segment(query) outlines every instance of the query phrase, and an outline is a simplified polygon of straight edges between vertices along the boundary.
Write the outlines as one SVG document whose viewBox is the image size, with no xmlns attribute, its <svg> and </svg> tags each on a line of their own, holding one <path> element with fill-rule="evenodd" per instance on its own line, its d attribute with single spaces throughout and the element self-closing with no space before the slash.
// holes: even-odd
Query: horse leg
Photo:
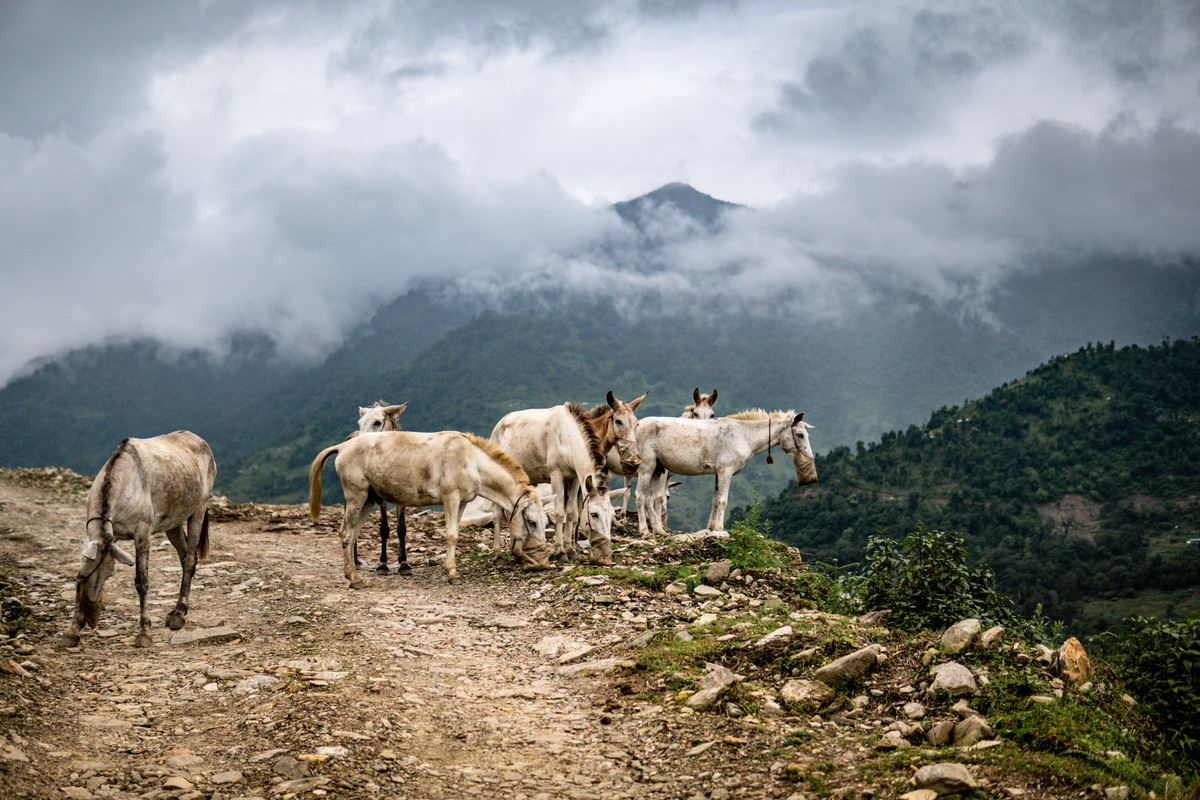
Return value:
<svg viewBox="0 0 1200 800">
<path fill-rule="evenodd" d="M 712 507 L 708 524 L 708 531 L 724 531 L 724 515 L 726 510 L 729 490 L 733 472 L 729 470 L 721 470 L 716 473 Z"/>
<path fill-rule="evenodd" d="M 447 546 L 445 560 L 449 583 L 453 585 L 461 584 L 462 580 L 457 569 L 455 553 L 458 536 L 459 521 L 465 504 L 461 500 L 461 494 L 452 491 L 442 496 L 442 503 L 445 510 L 446 536 L 446 542 Z"/>
<path fill-rule="evenodd" d="M 185 618 L 189 607 L 190 589 L 196 565 L 203 516 L 203 512 L 189 518 L 185 524 L 176 529 L 168 530 L 166 536 L 176 550 L 180 561 L 181 569 L 180 593 L 175 608 L 167 615 L 166 622 L 169 629 L 178 630 L 184 627 Z"/>
<path fill-rule="evenodd" d="M 397 573 L 410 574 L 412 569 L 407 560 L 406 545 L 406 527 L 405 506 L 396 506 L 396 534 L 398 551 Z"/>
<path fill-rule="evenodd" d="M 359 577 L 355 563 L 356 542 L 361 524 L 369 504 L 365 492 L 346 492 L 344 487 L 345 501 L 345 510 L 340 531 L 340 540 L 343 551 L 344 573 L 349 582 L 352 589 L 360 589 L 366 586 L 365 582 Z"/>
<path fill-rule="evenodd" d="M 640 538 L 649 538 L 651 534 L 650 525 L 651 486 L 653 470 L 655 465 L 647 459 L 643 459 L 638 471 L 635 498 L 635 505 L 638 516 L 638 533 Z"/>
<path fill-rule="evenodd" d="M 380 521 L 379 532 L 381 547 L 379 563 L 376 569 L 377 574 L 386 575 L 389 571 L 387 565 L 387 541 L 389 533 L 387 518 L 387 505 L 384 501 L 379 503 L 380 515 Z"/>
<path fill-rule="evenodd" d="M 498 565 L 501 559 L 503 537 L 502 522 L 502 510 L 499 505 L 493 504 L 493 563 Z"/>
<path fill-rule="evenodd" d="M 624 485 L 625 491 L 622 497 L 622 511 L 623 515 L 627 514 L 627 508 L 633 482 L 633 476 L 629 475 L 623 475 Z"/>
<path fill-rule="evenodd" d="M 139 597 L 140 614 L 139 619 L 139 630 L 134 640 L 134 647 L 150 647 L 153 642 L 150 632 L 151 622 L 147 609 L 148 574 L 149 538 L 149 525 L 140 528 L 135 535 L 135 584 Z"/>
<path fill-rule="evenodd" d="M 564 554 L 567 560 L 572 562 L 578 559 L 578 528 L 581 512 L 581 495 L 582 487 L 577 479 L 569 479 L 564 482 L 564 503 L 565 519 L 563 528 L 564 544 Z"/>
<path fill-rule="evenodd" d="M 556 514 L 554 550 L 564 558 L 570 558 L 566 544 L 565 527 L 566 519 L 566 503 L 564 475 L 558 471 L 551 473 L 551 482 L 553 497 L 553 504 Z"/>
<path fill-rule="evenodd" d="M 657 536 L 663 537 L 667 536 L 666 525 L 666 487 L 670 473 L 660 466 L 656 470 L 650 481 L 650 506 L 648 510 L 650 526 Z"/>
</svg>

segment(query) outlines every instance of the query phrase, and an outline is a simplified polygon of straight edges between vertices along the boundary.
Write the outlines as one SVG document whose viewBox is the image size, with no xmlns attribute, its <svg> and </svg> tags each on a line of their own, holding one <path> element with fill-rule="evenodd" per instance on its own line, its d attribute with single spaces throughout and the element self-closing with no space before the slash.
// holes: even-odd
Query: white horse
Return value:
<svg viewBox="0 0 1200 800">
<path fill-rule="evenodd" d="M 554 500 L 555 528 L 554 547 L 569 560 L 576 559 L 575 532 L 580 518 L 581 500 L 587 522 L 590 562 L 596 564 L 611 565 L 611 528 L 613 513 L 605 479 L 605 462 L 599 438 L 588 423 L 586 412 L 577 404 L 566 403 L 550 408 L 515 411 L 504 416 L 495 426 L 490 439 L 518 462 L 534 483 L 551 483 Z M 494 556 L 499 557 L 502 539 L 501 519 L 497 513 L 494 519 Z"/>
<path fill-rule="evenodd" d="M 182 569 L 178 602 L 165 621 L 173 631 L 183 627 L 188 607 L 190 588 L 198 558 L 204 558 L 209 550 L 208 511 L 217 467 L 207 442 L 189 431 L 178 431 L 149 439 L 124 439 L 96 477 L 87 498 L 86 540 L 76 581 L 76 607 L 70 627 L 62 639 L 67 646 L 77 646 L 82 625 L 96 628 L 103 605 L 103 585 L 115 570 L 114 560 L 133 566 L 135 561 L 116 544 L 116 539 L 133 539 L 136 553 L 135 581 L 140 603 L 139 631 L 133 643 L 139 648 L 152 645 L 147 607 L 149 539 L 152 534 L 164 532 L 177 551 Z"/>
<path fill-rule="evenodd" d="M 537 491 L 519 465 L 495 445 L 474 435 L 450 431 L 436 433 L 388 432 L 354 438 L 321 451 L 310 467 L 310 515 L 315 521 L 320 514 L 321 472 L 326 460 L 335 453 L 340 454 L 335 465 L 345 498 L 345 510 L 340 530 L 345 573 L 352 589 L 365 586 L 354 565 L 353 550 L 367 507 L 379 501 L 407 507 L 439 505 L 444 506 L 447 547 L 445 565 L 451 584 L 461 583 L 455 557 L 460 517 L 467 502 L 482 495 L 508 514 L 514 530 L 514 547 L 528 568 L 550 568 L 545 538 L 546 518 Z M 515 533 L 519 519 L 521 534 Z"/>
<path fill-rule="evenodd" d="M 693 404 L 686 406 L 680 417 L 687 419 L 707 420 L 716 417 L 713 409 L 718 393 L 715 388 L 710 394 L 701 395 L 697 386 L 693 393 Z M 623 475 L 624 483 L 624 490 L 621 509 L 624 514 L 627 510 L 628 500 L 631 493 L 629 490 L 633 480 L 637 473 L 637 464 L 629 469 L 627 464 L 621 462 L 610 452 L 607 458 L 607 468 L 611 473 Z M 663 509 L 665 525 L 665 505 L 667 496 L 663 496 L 658 503 Z M 634 434 L 636 436 L 636 427 Z"/>
<path fill-rule="evenodd" d="M 406 409 L 408 403 L 390 405 L 382 400 L 378 400 L 370 407 L 359 407 L 359 417 L 356 431 L 351 433 L 347 438 L 353 438 L 364 433 L 372 433 L 402 430 L 397 417 Z M 396 533 L 398 557 L 396 569 L 397 573 L 411 573 L 411 568 L 407 561 L 406 546 L 406 521 L 404 507 L 397 507 Z M 379 561 L 376 570 L 377 574 L 388 574 L 387 559 L 387 542 L 389 534 L 387 503 L 379 502 L 380 520 L 379 531 L 381 546 Z M 360 564 L 356 547 L 354 555 L 356 566 Z"/>
<path fill-rule="evenodd" d="M 715 474 L 715 485 L 712 506 L 707 528 L 712 531 L 724 530 L 724 519 L 731 477 L 742 470 L 747 460 L 777 445 L 793 459 L 799 486 L 814 482 L 818 479 L 807 430 L 812 427 L 803 421 L 804 413 L 754 410 L 705 421 L 665 417 L 648 417 L 639 422 L 637 434 L 641 458 L 636 494 L 640 536 L 647 536 L 652 531 L 661 536 L 665 535 L 664 510 L 658 502 L 669 472 L 684 475 Z"/>
</svg>

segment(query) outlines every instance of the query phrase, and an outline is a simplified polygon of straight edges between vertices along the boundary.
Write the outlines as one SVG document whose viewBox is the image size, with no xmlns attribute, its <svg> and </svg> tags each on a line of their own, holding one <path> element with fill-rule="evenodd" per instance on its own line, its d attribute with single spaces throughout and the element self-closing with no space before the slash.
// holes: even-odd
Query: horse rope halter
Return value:
<svg viewBox="0 0 1200 800">
<path fill-rule="evenodd" d="M 768 414 L 768 448 L 766 462 L 768 464 L 773 464 L 774 462 L 771 452 L 771 448 L 773 444 L 773 438 L 771 435 L 771 418 Z M 791 431 L 794 445 L 797 451 L 801 448 L 793 425 Z"/>
<path fill-rule="evenodd" d="M 76 580 L 77 584 L 82 581 L 86 581 L 95 572 L 96 572 L 103 561 L 103 558 L 95 558 L 95 564 L 87 574 L 83 575 L 77 575 Z M 93 521 L 100 520 L 102 524 L 108 520 L 101 516 L 94 516 L 88 518 L 85 524 L 85 532 L 88 525 Z M 106 548 L 112 545 L 105 543 Z"/>
</svg>

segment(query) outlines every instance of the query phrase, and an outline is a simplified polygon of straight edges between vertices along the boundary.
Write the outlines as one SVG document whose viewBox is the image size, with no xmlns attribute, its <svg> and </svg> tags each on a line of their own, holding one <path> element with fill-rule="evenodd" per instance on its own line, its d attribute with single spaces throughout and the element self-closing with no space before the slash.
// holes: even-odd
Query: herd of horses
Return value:
<svg viewBox="0 0 1200 800">
<path fill-rule="evenodd" d="M 665 536 L 668 476 L 714 474 L 715 484 L 707 530 L 722 532 L 731 478 L 754 456 L 778 448 L 792 459 L 799 486 L 818 480 L 804 412 L 752 410 L 718 418 L 713 411 L 718 392 L 702 395 L 698 389 L 680 417 L 635 417 L 645 394 L 627 403 L 608 391 L 605 403 L 589 410 L 573 403 L 511 412 L 499 420 L 488 439 L 457 431 L 423 433 L 400 430 L 399 416 L 407 406 L 380 402 L 359 410 L 358 428 L 343 441 L 318 453 L 309 470 L 309 510 L 315 521 L 321 512 L 322 470 L 332 456 L 346 503 L 339 533 L 345 577 L 353 589 L 366 585 L 358 573 L 357 537 L 370 508 L 380 506 L 380 572 L 387 573 L 388 503 L 396 505 L 397 571 L 408 572 L 404 508 L 437 505 L 445 508 L 446 570 L 450 583 L 461 583 L 454 552 L 465 511 L 474 508 L 470 519 L 490 520 L 493 527 L 493 557 L 501 560 L 506 543 L 515 560 L 526 569 L 549 569 L 552 555 L 575 561 L 580 533 L 586 535 L 591 564 L 612 565 L 613 494 L 608 489 L 611 474 L 625 477 L 625 504 L 631 480 L 637 478 L 635 495 L 640 537 Z M 96 629 L 103 604 L 103 586 L 118 562 L 133 566 L 140 603 L 139 629 L 133 644 L 144 648 L 153 642 L 146 608 L 150 535 L 163 531 L 178 553 L 182 575 L 178 601 L 166 620 L 171 630 L 183 627 L 196 562 L 208 552 L 208 512 L 217 467 L 208 444 L 190 431 L 178 431 L 151 439 L 124 439 L 96 476 L 88 496 L 82 561 L 76 580 L 76 609 L 63 643 L 75 646 L 85 625 Z M 133 539 L 135 555 L 131 558 L 116 541 Z"/>
</svg>

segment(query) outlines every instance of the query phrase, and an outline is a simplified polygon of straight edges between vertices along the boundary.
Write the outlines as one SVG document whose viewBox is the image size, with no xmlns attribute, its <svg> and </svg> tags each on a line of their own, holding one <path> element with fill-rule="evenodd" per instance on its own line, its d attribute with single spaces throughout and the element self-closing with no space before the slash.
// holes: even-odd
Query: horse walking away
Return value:
<svg viewBox="0 0 1200 800">
<path fill-rule="evenodd" d="M 165 620 L 171 630 L 183 628 L 197 559 L 206 557 L 209 549 L 209 511 L 216 468 L 211 449 L 202 438 L 185 430 L 147 439 L 125 438 L 103 466 L 89 490 L 82 559 L 76 579 L 76 605 L 71 624 L 62 641 L 68 646 L 77 646 L 84 625 L 96 630 L 103 607 L 104 582 L 115 572 L 115 561 L 135 566 L 135 582 L 140 604 L 139 629 L 133 645 L 146 648 L 152 644 L 151 621 L 147 611 L 150 536 L 163 531 L 177 552 L 182 570 L 178 601 Z M 121 539 L 133 539 L 136 557 L 129 556 L 116 542 Z"/>
<path fill-rule="evenodd" d="M 751 410 L 730 416 L 705 421 L 667 417 L 642 418 L 637 429 L 641 457 L 636 494 L 640 535 L 665 535 L 664 511 L 659 502 L 669 472 L 681 475 L 715 474 L 715 484 L 711 511 L 707 529 L 711 531 L 724 531 L 724 519 L 731 477 L 740 472 L 749 459 L 776 446 L 792 458 L 799 486 L 815 482 L 817 475 L 808 433 L 812 426 L 803 421 L 803 412 Z"/>
<path fill-rule="evenodd" d="M 363 518 L 371 504 L 389 502 L 401 507 L 444 506 L 447 548 L 445 566 L 451 584 L 461 583 L 455 555 L 460 519 L 464 506 L 477 496 L 483 496 L 506 513 L 514 530 L 514 553 L 528 569 L 550 569 L 545 533 L 547 520 L 537 492 L 520 466 L 497 446 L 474 435 L 452 431 L 424 433 L 398 431 L 356 437 L 321 451 L 310 465 L 310 517 L 316 521 L 321 511 L 321 472 L 327 459 L 337 453 L 335 466 L 346 502 L 340 533 L 345 575 L 354 589 L 365 587 L 354 566 L 353 551 Z"/>
<path fill-rule="evenodd" d="M 408 403 L 390 405 L 382 400 L 377 400 L 370 408 L 359 407 L 359 418 L 356 431 L 348 435 L 347 440 L 364 433 L 372 433 L 402 430 L 397 417 L 405 410 Z M 409 574 L 412 570 L 407 561 L 406 546 L 406 520 L 404 508 L 398 507 L 396 516 L 397 562 L 396 569 L 397 573 Z M 378 565 L 376 569 L 377 574 L 388 575 L 387 556 L 387 544 L 389 533 L 387 503 L 379 503 L 380 517 L 379 532 L 381 548 Z M 354 555 L 356 567 L 361 565 L 356 546 Z"/>
</svg>

